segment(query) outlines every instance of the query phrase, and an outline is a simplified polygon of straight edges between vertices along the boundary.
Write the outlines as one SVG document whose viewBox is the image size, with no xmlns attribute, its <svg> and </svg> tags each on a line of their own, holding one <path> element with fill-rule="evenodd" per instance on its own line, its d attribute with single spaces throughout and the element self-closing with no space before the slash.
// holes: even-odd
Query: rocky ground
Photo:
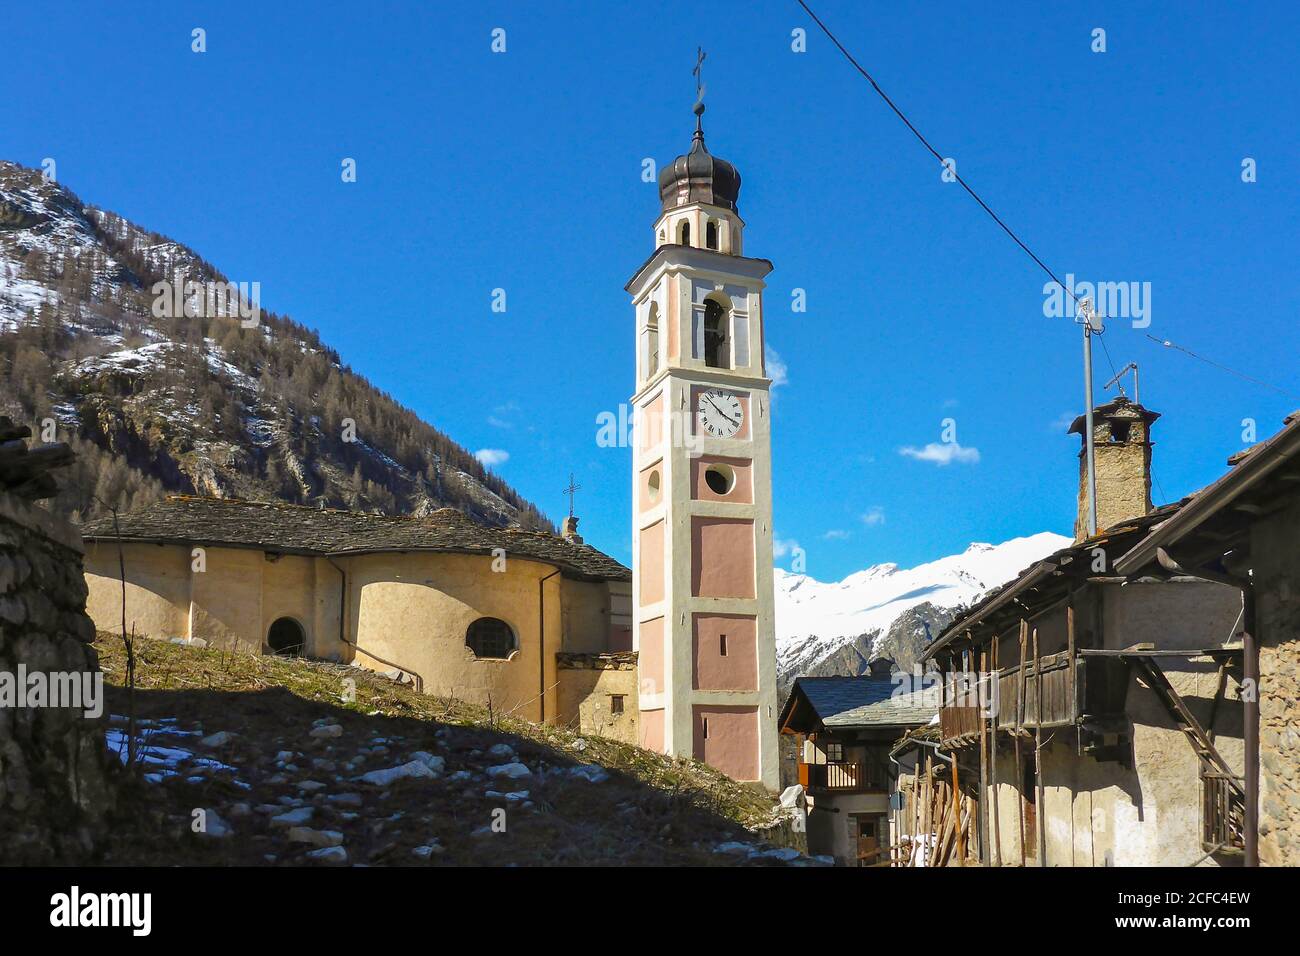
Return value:
<svg viewBox="0 0 1300 956">
<path fill-rule="evenodd" d="M 662 757 L 624 744 L 531 723 L 457 701 L 428 697 L 367 671 L 335 665 L 228 653 L 151 641 L 135 642 L 136 690 L 131 695 L 125 685 L 126 657 L 119 638 L 101 634 L 96 644 L 105 673 L 111 717 L 106 742 L 119 757 L 120 808 L 100 861 L 111 865 L 513 865 L 578 864 L 663 865 L 810 864 L 798 851 L 762 839 L 789 830 L 770 796 L 731 781 L 702 764 Z"/>
</svg>

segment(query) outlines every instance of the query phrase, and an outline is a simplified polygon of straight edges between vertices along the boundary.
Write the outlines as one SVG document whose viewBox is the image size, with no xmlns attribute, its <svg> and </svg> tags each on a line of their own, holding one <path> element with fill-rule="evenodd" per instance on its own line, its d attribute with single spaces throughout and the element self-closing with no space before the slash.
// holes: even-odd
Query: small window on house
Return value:
<svg viewBox="0 0 1300 956">
<path fill-rule="evenodd" d="M 610 702 L 610 710 L 612 715 L 623 715 L 625 707 L 625 695 L 611 695 Z"/>
<path fill-rule="evenodd" d="M 704 326 L 704 354 L 706 367 L 715 368 L 730 368 L 727 350 L 726 328 L 727 317 L 722 306 L 711 298 L 705 305 Z"/>
<path fill-rule="evenodd" d="M 728 648 L 727 635 L 723 633 L 720 634 L 719 649 L 720 656 L 728 656 Z"/>
<path fill-rule="evenodd" d="M 679 244 L 684 245 L 690 245 L 691 234 L 689 221 L 684 220 L 681 224 L 679 230 Z"/>
<path fill-rule="evenodd" d="M 497 659 L 506 659 L 518 648 L 517 640 L 513 629 L 504 621 L 493 618 L 480 618 L 472 623 L 468 629 L 465 643 L 478 658 Z"/>
<path fill-rule="evenodd" d="M 305 634 L 302 627 L 293 618 L 283 617 L 276 620 L 269 629 L 267 637 L 267 643 L 273 654 L 287 656 L 301 655 L 305 650 Z"/>
<path fill-rule="evenodd" d="M 718 228 L 716 222 L 711 221 L 706 224 L 706 247 L 715 251 L 718 247 Z"/>
<path fill-rule="evenodd" d="M 838 763 L 843 761 L 843 747 L 842 743 L 835 743 L 827 743 L 825 748 L 828 762 Z"/>
</svg>

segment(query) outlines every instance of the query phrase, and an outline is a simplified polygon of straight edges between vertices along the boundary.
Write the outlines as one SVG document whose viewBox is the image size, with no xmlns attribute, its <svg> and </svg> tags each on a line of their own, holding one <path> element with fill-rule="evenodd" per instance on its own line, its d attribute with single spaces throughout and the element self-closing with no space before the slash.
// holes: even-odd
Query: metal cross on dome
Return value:
<svg viewBox="0 0 1300 956">
<path fill-rule="evenodd" d="M 702 105 L 705 90 L 705 86 L 702 79 L 702 65 L 707 56 L 701 47 L 697 47 L 697 60 L 692 72 L 696 78 L 697 90 L 697 106 Z"/>
<path fill-rule="evenodd" d="M 570 497 L 569 517 L 574 517 L 574 497 L 577 491 L 581 489 L 580 485 L 575 483 L 574 475 L 571 471 L 569 485 L 562 491 Z"/>
</svg>

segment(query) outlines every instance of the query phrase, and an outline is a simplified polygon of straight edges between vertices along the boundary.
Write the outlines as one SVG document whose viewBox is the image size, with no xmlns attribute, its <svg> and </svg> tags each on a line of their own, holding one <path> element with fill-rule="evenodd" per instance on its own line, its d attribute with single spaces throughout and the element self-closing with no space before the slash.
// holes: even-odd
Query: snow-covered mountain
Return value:
<svg viewBox="0 0 1300 956">
<path fill-rule="evenodd" d="M 854 675 L 863 673 L 870 661 L 884 657 L 909 670 L 928 641 L 937 636 L 958 611 L 1013 578 L 1036 561 L 1068 545 L 1071 539 L 1048 531 L 994 545 L 975 542 L 962 553 L 903 570 L 893 563 L 874 565 L 836 582 L 822 582 L 803 574 L 793 574 L 778 568 L 775 572 L 775 617 L 779 684 L 783 693 L 797 676 L 809 675 Z"/>
</svg>

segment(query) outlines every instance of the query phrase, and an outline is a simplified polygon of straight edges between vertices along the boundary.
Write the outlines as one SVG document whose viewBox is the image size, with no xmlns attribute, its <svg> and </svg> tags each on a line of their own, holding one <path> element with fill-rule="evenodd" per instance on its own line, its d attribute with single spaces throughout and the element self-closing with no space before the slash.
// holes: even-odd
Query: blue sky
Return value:
<svg viewBox="0 0 1300 956">
<path fill-rule="evenodd" d="M 1044 316 L 1044 277 L 942 170 L 793 2 L 585 3 L 545 0 L 525 3 L 58 3 L 13 6 L 5 13 L 0 156 L 35 166 L 53 156 L 61 181 L 88 200 L 188 244 L 236 281 L 260 281 L 263 304 L 317 328 L 353 367 L 471 449 L 506 450 L 498 472 L 557 519 L 569 470 L 577 473 L 582 531 L 593 544 L 629 561 L 629 452 L 596 446 L 596 415 L 627 401 L 633 386 L 633 314 L 622 286 L 651 249 L 657 190 L 640 179 L 643 157 L 666 163 L 690 145 L 695 46 L 707 48 L 707 144 L 741 169 L 747 253 L 773 260 L 766 309 L 768 343 L 787 370 L 773 407 L 776 535 L 804 548 L 808 573 L 828 580 L 880 561 L 911 565 L 985 542 L 1073 525 L 1077 443 L 1061 423 L 1082 410 L 1079 334 L 1069 319 Z M 1149 342 L 1149 332 L 1299 394 L 1295 237 L 1300 217 L 1300 107 L 1294 60 L 1300 17 L 1294 4 L 1008 3 L 889 4 L 818 0 L 812 6 L 961 173 L 1061 276 L 1151 284 L 1149 329 L 1114 320 L 1104 338 L 1115 365 L 1140 362 L 1144 403 L 1165 414 L 1155 429 L 1156 502 L 1175 499 L 1219 476 L 1251 417 L 1265 437 L 1300 403 Z M 938 441 L 945 417 L 979 460 L 938 465 L 899 452 Z M 341 182 L 342 158 L 357 159 L 358 182 Z M 190 52 L 193 28 L 206 29 L 207 53 Z M 793 29 L 808 29 L 807 53 L 791 51 Z M 508 312 L 491 311 L 492 289 L 506 289 Z M 506 30 L 506 53 L 491 53 L 491 30 Z M 1258 182 L 1241 182 L 1245 157 L 1257 160 Z M 791 312 L 794 288 L 806 289 L 807 312 Z M 1106 53 L 1091 52 L 1096 27 L 1106 30 Z M 1099 348 L 1097 387 L 1111 374 Z"/>
</svg>

